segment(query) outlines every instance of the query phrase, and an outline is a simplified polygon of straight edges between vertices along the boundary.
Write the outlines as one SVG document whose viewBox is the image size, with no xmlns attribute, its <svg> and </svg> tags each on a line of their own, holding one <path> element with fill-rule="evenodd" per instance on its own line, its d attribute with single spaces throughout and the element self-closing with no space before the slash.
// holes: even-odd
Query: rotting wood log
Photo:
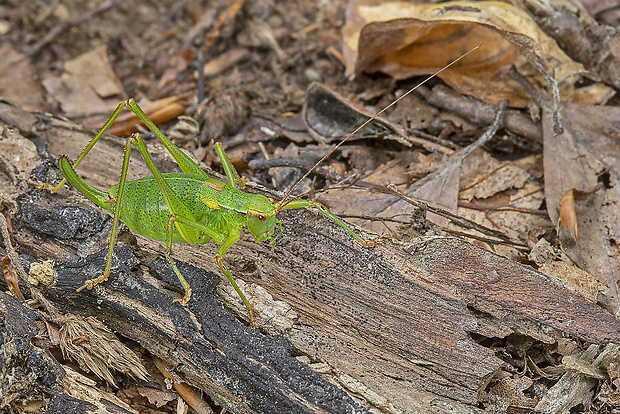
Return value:
<svg viewBox="0 0 620 414">
<path fill-rule="evenodd" d="M 178 378 L 204 391 L 213 401 L 235 412 L 365 412 L 373 406 L 387 412 L 479 412 L 479 387 L 505 364 L 480 338 L 505 338 L 518 333 L 548 344 L 565 335 L 591 344 L 620 343 L 620 322 L 601 307 L 553 283 L 534 270 L 458 239 L 438 237 L 417 239 L 404 246 L 387 242 L 372 249 L 359 246 L 344 230 L 310 211 L 283 211 L 284 231 L 273 253 L 269 245 L 256 243 L 247 234 L 225 256 L 233 274 L 248 284 L 259 284 L 275 299 L 290 305 L 295 316 L 291 329 L 273 328 L 267 317 L 271 305 L 267 299 L 252 295 L 263 331 L 252 329 L 233 315 L 213 291 L 222 279 L 213 260 L 214 246 L 174 246 L 173 251 L 194 291 L 191 303 L 184 309 L 172 300 L 180 297 L 181 287 L 158 253 L 163 251 L 161 244 L 124 232 L 124 246 L 117 247 L 111 279 L 91 291 L 75 292 L 85 279 L 98 276 L 103 269 L 111 220 L 83 201 L 70 199 L 71 189 L 52 196 L 20 183 L 12 183 L 22 194 L 13 213 L 14 236 L 23 260 L 56 259 L 57 285 L 40 290 L 60 311 L 98 318 L 118 334 L 136 342 L 153 355 L 172 365 Z M 29 122 L 10 122 L 8 126 L 19 127 L 23 136 L 36 136 L 38 146 L 45 143 L 54 156 L 65 153 L 75 158 L 91 137 L 71 123 L 40 114 L 15 115 L 16 108 L 10 108 L 14 117 Z M 103 145 L 109 156 L 88 158 L 79 170 L 96 185 L 111 186 L 118 178 L 120 164 L 108 160 L 121 158 L 122 146 L 112 140 Z M 325 364 L 319 373 L 304 362 L 308 361 Z M 10 120 L 0 105 L 0 122 Z M 37 178 L 50 176 L 43 169 Z"/>
</svg>

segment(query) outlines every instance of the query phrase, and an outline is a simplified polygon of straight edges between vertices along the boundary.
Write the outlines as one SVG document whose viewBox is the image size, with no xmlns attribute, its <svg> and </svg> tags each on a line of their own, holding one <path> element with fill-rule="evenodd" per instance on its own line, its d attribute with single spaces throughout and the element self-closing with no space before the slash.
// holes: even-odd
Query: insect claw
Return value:
<svg viewBox="0 0 620 414">
<path fill-rule="evenodd" d="M 98 283 L 94 283 L 94 281 L 92 280 L 86 280 L 83 285 L 76 290 L 78 292 L 80 292 L 85 289 L 90 290 Z"/>
<path fill-rule="evenodd" d="M 187 288 L 185 291 L 183 298 L 173 300 L 173 302 L 179 302 L 181 306 L 185 306 L 189 303 L 191 295 L 191 288 Z"/>
<path fill-rule="evenodd" d="M 363 244 L 367 247 L 373 247 L 377 245 L 378 244 L 385 242 L 390 237 L 387 235 L 381 235 L 369 241 L 367 241 Z"/>
<path fill-rule="evenodd" d="M 184 297 L 180 299 L 178 298 L 173 299 L 172 303 L 177 303 L 177 302 L 182 306 L 186 306 L 189 301 L 189 299 L 184 296 Z"/>
</svg>

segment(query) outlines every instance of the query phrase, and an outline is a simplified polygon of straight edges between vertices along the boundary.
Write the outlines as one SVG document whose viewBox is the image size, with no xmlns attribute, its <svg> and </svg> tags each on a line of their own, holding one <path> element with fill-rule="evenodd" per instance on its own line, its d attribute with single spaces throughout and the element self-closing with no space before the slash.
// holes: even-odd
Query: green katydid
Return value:
<svg viewBox="0 0 620 414">
<path fill-rule="evenodd" d="M 223 260 L 226 251 L 239 240 L 242 231 L 245 226 L 257 241 L 271 240 L 273 244 L 283 229 L 280 221 L 276 220 L 276 215 L 280 210 L 304 207 L 316 209 L 342 226 L 363 245 L 372 246 L 376 241 L 367 242 L 358 235 L 346 224 L 323 206 L 311 200 L 292 200 L 287 203 L 278 203 L 264 195 L 246 193 L 238 188 L 245 185 L 219 142 L 215 144 L 215 149 L 224 169 L 228 183 L 211 178 L 189 157 L 177 147 L 157 128 L 132 98 L 119 104 L 115 111 L 72 166 L 66 157 L 62 156 L 59 161 L 60 170 L 69 183 L 96 204 L 113 214 L 113 222 L 106 265 L 103 275 L 88 281 L 77 291 L 92 288 L 109 277 L 118 221 L 122 220 L 134 232 L 155 240 L 166 242 L 166 258 L 184 288 L 185 293 L 180 302 L 183 306 L 190 300 L 191 288 L 177 267 L 171 255 L 172 243 L 188 243 L 201 245 L 213 240 L 220 245 L 215 256 L 216 262 L 241 298 L 247 310 L 251 324 L 255 326 L 254 312 L 252 306 L 236 282 Z M 155 165 L 139 133 L 135 133 L 126 141 L 119 184 L 106 191 L 94 187 L 78 176 L 74 170 L 111 125 L 124 108 L 129 109 L 151 130 L 176 161 L 183 172 L 179 173 L 161 173 Z M 132 181 L 126 180 L 131 148 L 135 145 L 153 175 Z M 57 191 L 64 184 L 64 180 L 52 190 Z M 276 225 L 280 226 L 280 233 L 274 235 Z"/>
<path fill-rule="evenodd" d="M 213 240 L 219 245 L 215 257 L 216 262 L 244 303 L 252 326 L 256 327 L 253 307 L 237 284 L 223 260 L 228 249 L 239 240 L 242 230 L 246 227 L 257 241 L 270 240 L 275 248 L 275 240 L 282 232 L 282 223 L 275 218 L 282 209 L 311 208 L 315 209 L 342 227 L 364 246 L 371 247 L 382 241 L 382 236 L 370 241 L 364 240 L 349 226 L 318 202 L 296 198 L 288 199 L 297 186 L 322 162 L 347 140 L 382 113 L 421 85 L 477 48 L 478 46 L 437 72 L 399 98 L 361 125 L 331 150 L 308 171 L 279 202 L 265 196 L 242 191 L 245 181 L 238 174 L 220 143 L 215 143 L 215 149 L 225 172 L 227 183 L 210 177 L 188 156 L 171 142 L 155 125 L 132 98 L 121 102 L 111 116 L 72 165 L 64 155 L 59 159 L 59 166 L 64 178 L 51 192 L 57 192 L 66 181 L 96 204 L 113 214 L 113 221 L 106 264 L 103 274 L 97 278 L 88 280 L 77 290 L 90 289 L 109 278 L 113 252 L 119 219 L 135 232 L 154 240 L 166 242 L 165 257 L 184 288 L 184 296 L 179 302 L 183 305 L 187 304 L 191 296 L 191 288 L 179 270 L 171 254 L 173 243 L 187 243 L 201 245 Z M 177 173 L 162 173 L 155 165 L 139 133 L 132 134 L 126 141 L 119 184 L 105 191 L 88 184 L 74 170 L 114 122 L 125 107 L 134 113 L 156 137 L 176 161 L 183 172 Z M 132 181 L 126 181 L 132 145 L 136 147 L 145 161 L 152 175 Z M 276 224 L 279 228 L 278 234 L 274 235 Z"/>
</svg>

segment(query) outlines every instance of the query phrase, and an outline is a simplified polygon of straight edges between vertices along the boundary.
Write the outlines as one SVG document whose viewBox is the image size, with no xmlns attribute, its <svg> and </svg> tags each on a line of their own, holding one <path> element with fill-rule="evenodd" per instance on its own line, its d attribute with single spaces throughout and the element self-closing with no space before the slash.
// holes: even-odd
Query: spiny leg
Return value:
<svg viewBox="0 0 620 414">
<path fill-rule="evenodd" d="M 183 172 L 185 172 L 199 175 L 203 177 L 209 178 L 207 174 L 201 169 L 199 165 L 169 140 L 148 117 L 133 98 L 124 102 L 125 107 L 133 112 L 157 138 L 176 161 Z"/>
<path fill-rule="evenodd" d="M 361 245 L 368 247 L 373 247 L 376 245 L 385 241 L 385 236 L 379 236 L 370 241 L 366 241 L 355 232 L 352 228 L 326 208 L 326 207 L 319 203 L 314 201 L 300 199 L 302 200 L 294 200 L 283 206 L 281 210 L 296 208 L 312 208 L 316 209 L 324 215 L 332 220 L 342 227 L 358 241 Z"/>
<path fill-rule="evenodd" d="M 215 256 L 216 262 L 242 300 L 245 306 L 250 319 L 250 323 L 253 328 L 258 328 L 255 319 L 254 311 L 252 306 L 242 291 L 237 284 L 234 278 L 224 262 L 223 261 L 224 256 L 228 249 L 234 244 L 239 241 L 241 230 L 240 228 L 233 228 L 230 233 L 229 237 L 224 242 L 218 249 Z"/>
<path fill-rule="evenodd" d="M 245 188 L 246 178 L 240 176 L 234 167 L 230 159 L 224 150 L 220 142 L 215 143 L 214 148 L 219 158 L 226 175 L 229 184 L 236 187 L 241 189 Z"/>
<path fill-rule="evenodd" d="M 176 216 L 172 214 L 168 222 L 166 237 L 166 252 L 165 256 L 184 289 L 184 294 L 183 298 L 179 300 L 175 299 L 174 301 L 179 301 L 181 305 L 185 306 L 189 302 L 191 295 L 192 291 L 190 286 L 178 268 L 176 264 L 171 255 L 172 253 L 172 241 L 173 225 L 176 220 Z"/>
<path fill-rule="evenodd" d="M 110 117 L 98 132 L 88 144 L 77 159 L 72 166 L 75 169 L 82 161 L 102 136 L 103 136 L 119 115 L 125 106 L 125 102 L 121 102 L 116 108 Z M 48 184 L 43 184 L 42 187 L 48 190 L 53 193 L 58 192 L 66 182 L 66 178 L 63 178 L 59 184 L 54 187 Z"/>
<path fill-rule="evenodd" d="M 124 148 L 122 169 L 121 170 L 121 175 L 118 187 L 118 191 L 115 202 L 112 227 L 105 269 L 102 275 L 94 279 L 86 280 L 83 286 L 77 289 L 78 293 L 85 288 L 89 290 L 98 284 L 104 282 L 109 278 L 114 247 L 120 214 L 129 163 L 132 142 L 130 137 L 127 141 Z"/>
</svg>

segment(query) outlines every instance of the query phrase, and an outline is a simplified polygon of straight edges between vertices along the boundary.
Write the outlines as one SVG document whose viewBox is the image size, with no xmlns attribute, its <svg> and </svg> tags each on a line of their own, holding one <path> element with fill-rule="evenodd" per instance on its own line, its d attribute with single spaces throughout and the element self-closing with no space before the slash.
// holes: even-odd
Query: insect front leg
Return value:
<svg viewBox="0 0 620 414">
<path fill-rule="evenodd" d="M 250 319 L 250 323 L 253 328 L 258 328 L 255 319 L 254 311 L 252 306 L 242 291 L 237 284 L 236 281 L 227 267 L 223 260 L 224 256 L 229 248 L 234 244 L 239 241 L 241 230 L 241 228 L 233 228 L 228 237 L 218 249 L 215 256 L 215 260 L 221 270 L 226 276 L 239 296 L 242 300 L 245 306 Z"/>
<path fill-rule="evenodd" d="M 368 247 L 372 247 L 386 240 L 386 236 L 379 236 L 369 241 L 365 240 L 355 232 L 352 228 L 321 204 L 317 202 L 309 200 L 294 200 L 282 206 L 282 210 L 296 208 L 311 208 L 316 209 L 321 213 L 332 220 L 343 228 L 357 240 L 361 245 Z"/>
</svg>

